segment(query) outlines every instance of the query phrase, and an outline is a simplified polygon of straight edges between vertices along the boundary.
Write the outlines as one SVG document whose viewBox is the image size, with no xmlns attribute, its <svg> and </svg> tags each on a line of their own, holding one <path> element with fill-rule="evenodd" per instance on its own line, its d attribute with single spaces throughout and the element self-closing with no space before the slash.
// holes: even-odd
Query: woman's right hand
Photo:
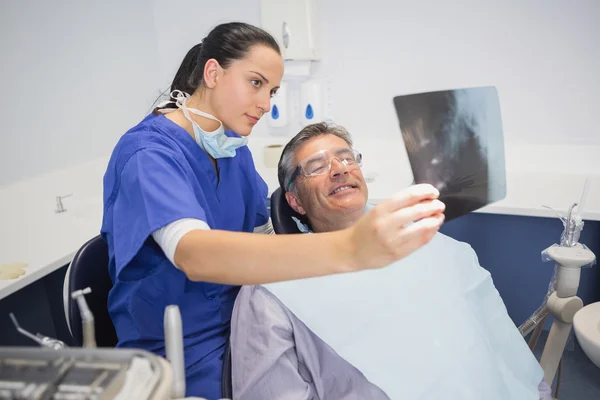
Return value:
<svg viewBox="0 0 600 400">
<path fill-rule="evenodd" d="M 444 220 L 445 205 L 437 199 L 440 192 L 430 184 L 420 184 L 409 187 L 395 196 L 380 203 L 363 216 L 360 220 L 347 231 L 351 247 L 349 265 L 352 270 L 358 270 L 378 268 L 384 267 L 396 261 L 405 257 L 429 242 L 439 229 Z"/>
</svg>

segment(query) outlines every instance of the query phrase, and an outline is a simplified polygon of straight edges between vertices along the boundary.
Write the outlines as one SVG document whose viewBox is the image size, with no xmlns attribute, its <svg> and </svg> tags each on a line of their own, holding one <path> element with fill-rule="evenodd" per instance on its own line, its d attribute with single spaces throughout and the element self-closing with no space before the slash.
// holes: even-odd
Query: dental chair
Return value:
<svg viewBox="0 0 600 400">
<path fill-rule="evenodd" d="M 92 291 L 84 297 L 93 315 L 96 335 L 96 342 L 98 347 L 115 347 L 118 341 L 114 326 L 108 312 L 107 303 L 108 294 L 112 286 L 112 282 L 108 272 L 108 247 L 102 238 L 98 235 L 87 242 L 78 250 L 68 268 L 65 277 L 63 288 L 63 302 L 66 321 L 73 340 L 73 345 L 80 348 L 83 344 L 82 322 L 76 299 L 72 298 L 71 293 L 89 287 Z"/>
<path fill-rule="evenodd" d="M 278 234 L 296 234 L 301 233 L 296 224 L 291 217 L 301 218 L 302 217 L 290 207 L 285 197 L 280 188 L 277 188 L 270 197 L 271 213 L 271 218 L 274 230 Z"/>
<path fill-rule="evenodd" d="M 63 298 L 64 312 L 68 327 L 73 339 L 74 346 L 81 347 L 83 343 L 82 320 L 78 309 L 77 302 L 70 294 L 74 292 L 89 287 L 92 292 L 87 294 L 85 298 L 89 308 L 93 315 L 96 335 L 96 342 L 98 347 L 115 347 L 118 341 L 115 329 L 108 311 L 107 302 L 109 292 L 113 285 L 108 270 L 108 248 L 104 240 L 98 235 L 87 242 L 78 250 L 69 266 L 65 276 L 63 288 Z M 231 365 L 230 345 L 228 340 L 226 344 L 223 365 L 221 386 L 222 385 L 222 398 L 232 398 Z"/>
</svg>

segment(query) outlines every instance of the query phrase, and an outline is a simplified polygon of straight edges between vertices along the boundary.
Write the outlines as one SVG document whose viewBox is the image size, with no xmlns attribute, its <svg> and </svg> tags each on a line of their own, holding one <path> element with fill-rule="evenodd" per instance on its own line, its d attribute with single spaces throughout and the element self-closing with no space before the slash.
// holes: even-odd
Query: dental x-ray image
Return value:
<svg viewBox="0 0 600 400">
<path fill-rule="evenodd" d="M 446 204 L 445 221 L 449 221 L 483 207 L 491 203 L 504 199 L 506 195 L 506 177 L 503 132 L 498 95 L 495 87 L 476 87 L 405 95 L 394 97 L 394 103 L 415 183 L 430 183 L 440 191 L 440 200 Z"/>
</svg>

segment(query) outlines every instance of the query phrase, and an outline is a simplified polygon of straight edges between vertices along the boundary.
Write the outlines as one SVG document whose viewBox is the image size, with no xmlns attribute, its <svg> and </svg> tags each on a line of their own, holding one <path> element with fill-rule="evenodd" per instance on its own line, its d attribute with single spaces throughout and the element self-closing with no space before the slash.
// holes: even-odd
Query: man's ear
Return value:
<svg viewBox="0 0 600 400">
<path fill-rule="evenodd" d="M 214 88 L 221 74 L 222 69 L 218 61 L 214 58 L 208 60 L 205 65 L 203 77 L 203 81 L 206 87 L 211 89 Z"/>
<path fill-rule="evenodd" d="M 287 201 L 290 207 L 296 212 L 301 215 L 306 215 L 306 212 L 302 206 L 300 201 L 296 193 L 290 192 L 286 192 L 285 195 Z"/>
</svg>

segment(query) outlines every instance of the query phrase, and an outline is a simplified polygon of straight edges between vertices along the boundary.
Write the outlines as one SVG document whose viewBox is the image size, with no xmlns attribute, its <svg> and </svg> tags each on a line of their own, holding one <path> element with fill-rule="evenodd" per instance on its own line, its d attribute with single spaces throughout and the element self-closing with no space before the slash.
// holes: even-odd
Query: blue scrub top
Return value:
<svg viewBox="0 0 600 400">
<path fill-rule="evenodd" d="M 249 149 L 245 146 L 238 149 L 235 157 L 218 159 L 219 177 L 208 156 L 185 130 L 162 115 L 149 115 L 121 138 L 113 152 L 104 179 L 104 212 L 101 232 L 109 248 L 109 272 L 114 284 L 108 298 L 108 308 L 119 339 L 117 347 L 142 348 L 165 357 L 163 322 L 164 309 L 169 305 L 179 305 L 182 317 L 187 388 L 186 395 L 216 399 L 221 397 L 221 378 L 224 349 L 229 332 L 232 310 L 239 287 L 234 286 L 191 281 L 169 261 L 151 236 L 152 232 L 178 219 L 193 218 L 203 220 L 213 229 L 244 232 L 252 232 L 254 228 L 267 222 L 267 185 L 256 171 Z M 236 134 L 227 132 L 230 137 Z"/>
</svg>

